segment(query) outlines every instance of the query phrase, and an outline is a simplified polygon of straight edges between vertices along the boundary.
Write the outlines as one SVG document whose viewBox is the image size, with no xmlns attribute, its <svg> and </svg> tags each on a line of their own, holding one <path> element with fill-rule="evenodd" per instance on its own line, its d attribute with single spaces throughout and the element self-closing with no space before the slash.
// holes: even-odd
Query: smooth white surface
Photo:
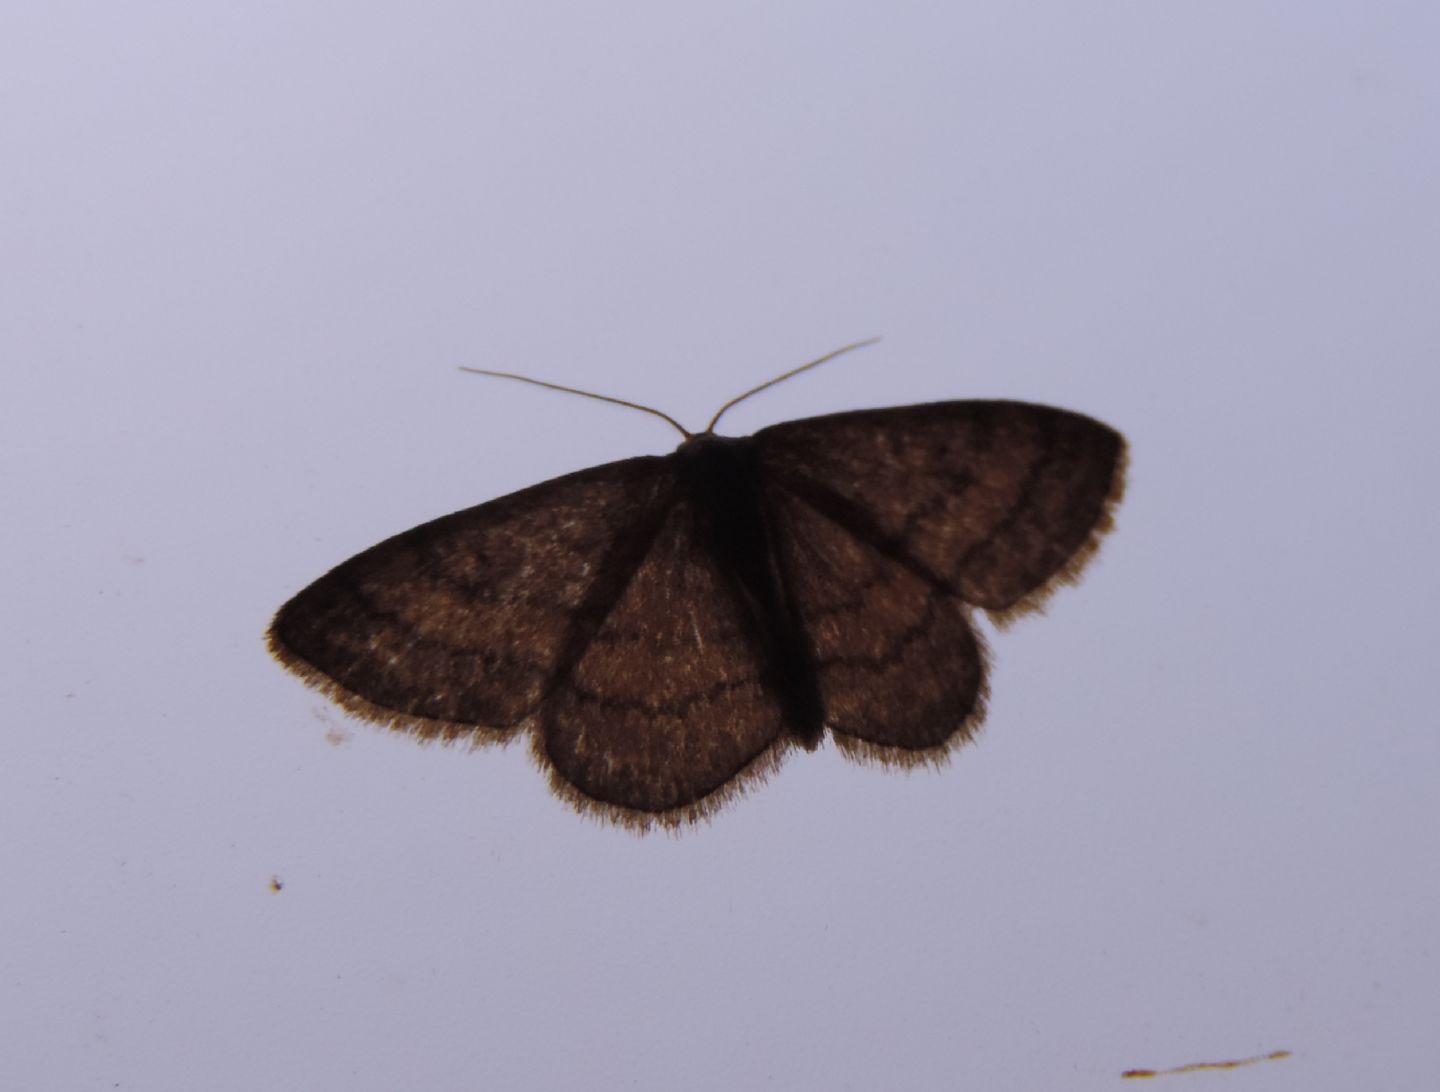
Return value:
<svg viewBox="0 0 1440 1092">
<path fill-rule="evenodd" d="M 1194 1088 L 1420 1088 L 1435 1082 L 1437 871 L 1435 365 L 1440 344 L 1440 7 L 1424 2 L 818 4 L 143 3 L 8 5 L 0 16 L 0 488 L 5 718 L 0 735 L 0 1087 L 8 1089 L 1092 1089 L 1124 1087 L 1119 1071 L 1291 1049 L 1295 1058 L 1233 1073 L 1169 1078 Z M 274 607 L 336 562 L 409 525 L 583 465 L 673 446 L 664 424 L 621 410 L 457 373 L 456 364 L 518 370 L 655 404 L 696 427 L 735 392 L 843 343 L 879 332 L 886 341 L 751 401 L 725 420 L 731 433 L 825 410 L 965 397 L 1012 396 L 1083 409 L 1124 430 L 1134 454 L 1120 525 L 1083 585 L 999 636 L 987 730 L 942 773 L 904 776 L 807 755 L 706 828 L 643 839 L 580 819 L 550 797 L 524 751 L 423 748 L 351 721 L 269 661 L 260 637 Z"/>
</svg>

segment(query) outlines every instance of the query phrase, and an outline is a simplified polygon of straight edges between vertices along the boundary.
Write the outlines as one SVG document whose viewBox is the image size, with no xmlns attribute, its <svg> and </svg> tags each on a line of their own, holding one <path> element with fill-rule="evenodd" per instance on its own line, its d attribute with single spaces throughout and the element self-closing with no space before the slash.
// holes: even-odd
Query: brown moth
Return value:
<svg viewBox="0 0 1440 1092">
<path fill-rule="evenodd" d="M 739 439 L 713 433 L 721 413 L 758 390 L 835 357 L 837 351 L 727 402 L 702 433 L 692 434 L 658 411 L 686 437 L 672 455 L 635 457 L 572 473 L 406 531 L 350 558 L 281 607 L 268 633 L 269 649 L 285 666 L 355 714 L 423 737 L 503 741 L 526 731 L 556 793 L 579 809 L 640 829 L 705 817 L 797 747 L 814 750 L 827 732 L 847 756 L 903 765 L 939 760 L 974 734 L 984 711 L 986 653 L 969 617 L 977 607 L 1001 623 L 1037 606 L 1061 583 L 1075 580 L 1107 530 L 1123 490 L 1125 445 L 1119 433 L 1085 415 L 1010 401 L 958 401 L 848 412 L 781 423 Z"/>
</svg>

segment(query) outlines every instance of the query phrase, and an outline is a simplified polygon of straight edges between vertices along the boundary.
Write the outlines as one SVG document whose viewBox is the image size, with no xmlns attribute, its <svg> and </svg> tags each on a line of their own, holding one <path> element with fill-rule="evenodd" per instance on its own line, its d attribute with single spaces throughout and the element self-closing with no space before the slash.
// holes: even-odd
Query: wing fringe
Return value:
<svg viewBox="0 0 1440 1092">
<path fill-rule="evenodd" d="M 998 629 L 1004 630 L 1019 619 L 1032 613 L 1043 614 L 1052 596 L 1063 587 L 1077 585 L 1090 562 L 1097 556 L 1105 538 L 1115 527 L 1115 513 L 1123 499 L 1126 487 L 1129 461 L 1128 446 L 1122 440 L 1109 489 L 1102 503 L 1100 513 L 1085 540 L 1071 555 L 1064 565 L 1041 584 L 1007 607 L 985 610 L 986 615 Z"/>
<path fill-rule="evenodd" d="M 472 750 L 489 747 L 506 747 L 529 735 L 531 760 L 545 776 L 551 793 L 576 813 L 604 825 L 618 827 L 643 836 L 661 829 L 673 836 L 690 827 L 707 824 L 732 803 L 763 785 L 779 769 L 796 744 L 787 736 L 779 737 L 722 786 L 696 801 L 677 808 L 652 813 L 591 798 L 564 778 L 547 756 L 538 716 L 530 717 L 511 728 L 497 729 L 474 724 L 449 722 L 403 713 L 377 705 L 349 690 L 285 647 L 272 625 L 265 636 L 269 653 L 284 667 L 309 687 L 359 720 L 404 735 L 424 744 L 465 746 Z"/>
</svg>

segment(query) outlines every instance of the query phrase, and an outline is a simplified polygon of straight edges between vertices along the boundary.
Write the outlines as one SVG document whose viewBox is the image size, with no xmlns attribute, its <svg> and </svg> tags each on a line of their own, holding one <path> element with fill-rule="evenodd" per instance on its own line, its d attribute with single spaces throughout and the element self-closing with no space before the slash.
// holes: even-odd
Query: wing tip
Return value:
<svg viewBox="0 0 1440 1092">
<path fill-rule="evenodd" d="M 1051 598 L 1062 588 L 1079 584 L 1086 569 L 1099 553 L 1106 539 L 1116 525 L 1116 513 L 1126 493 L 1129 468 L 1129 451 L 1127 443 L 1119 433 L 1114 433 L 1119 444 L 1109 487 L 1100 505 L 1098 516 L 1087 535 L 1062 566 L 1037 587 L 1006 607 L 984 608 L 987 616 L 998 629 L 1005 629 L 1024 616 L 1034 613 L 1043 614 Z"/>
</svg>

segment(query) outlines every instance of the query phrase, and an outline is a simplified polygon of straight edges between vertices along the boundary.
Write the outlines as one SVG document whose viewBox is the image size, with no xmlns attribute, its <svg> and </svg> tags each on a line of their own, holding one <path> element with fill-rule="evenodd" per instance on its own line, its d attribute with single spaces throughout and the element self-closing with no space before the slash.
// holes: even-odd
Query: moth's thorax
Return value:
<svg viewBox="0 0 1440 1092">
<path fill-rule="evenodd" d="M 678 448 L 676 454 L 678 468 L 682 482 L 690 493 L 720 499 L 740 495 L 753 495 L 757 483 L 758 465 L 753 441 L 747 437 L 726 437 L 703 433 L 687 438 Z"/>
<path fill-rule="evenodd" d="M 720 520 L 740 520 L 744 523 L 754 523 L 757 516 L 754 510 L 759 502 L 759 461 L 756 457 L 755 444 L 746 437 L 718 437 L 708 431 L 687 439 L 674 453 L 681 493 L 701 510 Z"/>
</svg>

